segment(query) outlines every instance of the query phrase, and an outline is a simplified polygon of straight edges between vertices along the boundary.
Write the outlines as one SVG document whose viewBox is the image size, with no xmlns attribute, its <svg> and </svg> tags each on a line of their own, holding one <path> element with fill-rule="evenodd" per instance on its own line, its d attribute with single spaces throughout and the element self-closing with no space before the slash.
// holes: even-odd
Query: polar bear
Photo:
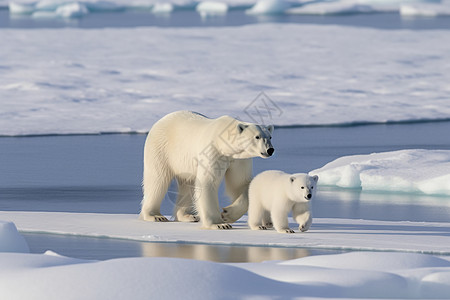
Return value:
<svg viewBox="0 0 450 300">
<path fill-rule="evenodd" d="M 149 221 L 168 221 L 160 212 L 160 207 L 171 181 L 175 178 L 178 184 L 178 194 L 174 214 L 176 221 L 192 222 L 201 221 L 204 229 L 228 229 L 232 227 L 228 224 L 240 218 L 248 210 L 248 187 L 252 177 L 252 157 L 268 158 L 275 152 L 271 142 L 271 135 L 274 129 L 272 125 L 266 126 L 243 122 L 228 116 L 223 116 L 216 119 L 210 119 L 198 113 L 186 111 L 179 111 L 167 115 L 155 123 L 151 129 L 145 142 L 144 155 L 143 198 L 141 204 L 140 218 Z M 218 189 L 224 177 L 225 178 L 226 192 L 233 202 L 220 212 L 218 200 Z"/>
<path fill-rule="evenodd" d="M 299 225 L 299 231 L 307 231 L 312 223 L 312 216 L 310 206 L 310 202 L 315 194 L 318 176 L 310 176 L 304 173 L 288 174 L 281 171 L 270 170 L 259 174 L 251 181 L 249 188 L 249 199 L 248 222 L 250 228 L 254 230 L 263 229 L 274 226 L 277 231 L 281 233 L 295 233 L 289 228 L 288 219 L 288 212 L 293 211 L 293 217 Z"/>
</svg>

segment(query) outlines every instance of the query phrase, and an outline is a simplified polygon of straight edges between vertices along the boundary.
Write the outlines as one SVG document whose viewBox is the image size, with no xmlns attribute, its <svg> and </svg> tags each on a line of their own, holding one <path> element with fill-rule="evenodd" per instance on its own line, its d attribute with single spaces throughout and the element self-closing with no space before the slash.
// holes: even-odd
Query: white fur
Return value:
<svg viewBox="0 0 450 300">
<path fill-rule="evenodd" d="M 252 175 L 252 157 L 269 157 L 268 150 L 274 152 L 270 140 L 273 126 L 262 126 L 250 123 L 241 122 L 228 116 L 223 116 L 216 119 L 210 119 L 199 114 L 187 111 L 180 111 L 169 114 L 154 124 L 148 135 L 145 145 L 144 154 L 144 167 L 143 190 L 144 194 L 140 216 L 143 220 L 154 221 L 168 221 L 160 212 L 160 206 L 171 180 L 175 178 L 178 183 L 179 191 L 175 211 L 176 221 L 202 221 L 203 228 L 216 229 L 227 229 L 232 227 L 228 223 L 236 221 L 248 210 L 248 188 Z M 233 203 L 221 212 L 218 202 L 218 187 L 225 177 L 226 191 Z"/>
<path fill-rule="evenodd" d="M 318 177 L 302 173 L 292 174 L 288 174 L 281 171 L 277 171 L 271 170 L 258 174 L 252 181 L 249 188 L 249 200 L 248 223 L 252 230 L 266 229 L 273 226 L 279 233 L 293 233 L 294 231 L 289 228 L 288 219 L 288 212 L 293 211 L 293 217 L 299 225 L 299 231 L 307 231 L 312 223 L 312 216 L 310 206 L 310 202 L 313 198 L 315 194 Z"/>
</svg>

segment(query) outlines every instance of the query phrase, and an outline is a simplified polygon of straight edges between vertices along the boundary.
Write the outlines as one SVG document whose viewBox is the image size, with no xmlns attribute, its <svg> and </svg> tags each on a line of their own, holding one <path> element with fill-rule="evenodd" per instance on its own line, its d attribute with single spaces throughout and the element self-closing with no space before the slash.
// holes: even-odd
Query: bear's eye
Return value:
<svg viewBox="0 0 450 300">
<path fill-rule="evenodd" d="M 270 141 L 272 138 L 273 137 L 269 137 Z"/>
<path fill-rule="evenodd" d="M 260 139 L 260 136 L 256 136 L 255 139 Z"/>
<path fill-rule="evenodd" d="M 303 185 L 301 188 L 302 189 L 304 189 Z"/>
<path fill-rule="evenodd" d="M 314 187 L 311 187 L 312 190 Z"/>
</svg>

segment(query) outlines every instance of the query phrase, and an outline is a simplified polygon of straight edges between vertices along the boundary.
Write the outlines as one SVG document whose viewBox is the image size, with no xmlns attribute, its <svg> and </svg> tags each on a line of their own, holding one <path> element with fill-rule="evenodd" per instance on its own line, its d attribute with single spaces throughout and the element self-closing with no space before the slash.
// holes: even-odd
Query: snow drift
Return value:
<svg viewBox="0 0 450 300">
<path fill-rule="evenodd" d="M 313 171 L 310 173 L 319 176 L 319 184 L 324 185 L 331 185 L 348 188 L 360 188 L 364 190 L 398 192 L 419 193 L 441 195 L 450 195 L 450 151 L 446 150 L 424 150 L 416 149 L 414 150 L 402 150 L 398 151 L 341 157 L 319 169 Z"/>
</svg>

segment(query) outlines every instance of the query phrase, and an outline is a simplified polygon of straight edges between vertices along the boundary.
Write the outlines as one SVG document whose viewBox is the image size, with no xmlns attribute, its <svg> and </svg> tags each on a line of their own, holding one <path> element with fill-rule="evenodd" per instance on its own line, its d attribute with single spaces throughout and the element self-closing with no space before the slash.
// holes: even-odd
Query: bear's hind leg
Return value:
<svg viewBox="0 0 450 300">
<path fill-rule="evenodd" d="M 143 187 L 143 191 L 144 195 L 142 200 L 141 205 L 140 219 L 147 221 L 162 222 L 166 222 L 169 220 L 161 214 L 160 209 L 162 201 L 164 197 L 167 192 L 171 179 L 167 174 L 144 174 Z"/>
<path fill-rule="evenodd" d="M 175 208 L 174 214 L 177 221 L 186 222 L 197 222 L 201 219 L 196 215 L 195 210 L 194 204 L 195 190 L 195 182 L 181 179 L 177 179 L 178 187 L 178 193 Z"/>
</svg>

